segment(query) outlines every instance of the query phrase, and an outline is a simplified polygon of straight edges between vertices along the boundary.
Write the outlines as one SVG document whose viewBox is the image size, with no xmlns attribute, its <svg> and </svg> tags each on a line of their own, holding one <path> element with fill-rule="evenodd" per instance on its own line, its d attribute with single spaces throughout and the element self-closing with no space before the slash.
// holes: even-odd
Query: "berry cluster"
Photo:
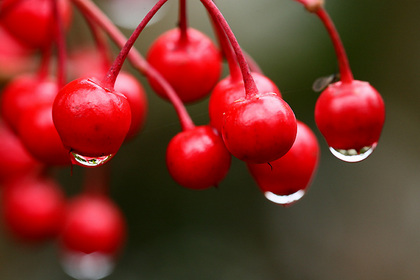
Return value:
<svg viewBox="0 0 420 280">
<path fill-rule="evenodd" d="M 219 46 L 200 31 L 188 26 L 185 0 L 179 0 L 179 26 L 157 37 L 144 59 L 133 46 L 143 30 L 167 0 L 159 0 L 127 39 L 91 0 L 5 0 L 0 2 L 0 36 L 4 45 L 0 49 L 0 73 L 5 82 L 0 97 L 0 166 L 1 206 L 4 223 L 13 235 L 22 240 L 34 242 L 58 237 L 62 249 L 64 269 L 77 278 L 101 277 L 88 275 L 92 271 L 82 271 L 83 261 L 87 258 L 98 266 L 96 270 L 103 277 L 109 273 L 114 259 L 122 248 L 126 233 L 124 217 L 108 194 L 108 162 L 116 155 L 120 147 L 138 135 L 144 125 L 147 111 L 147 100 L 144 88 L 132 74 L 121 70 L 125 60 L 129 60 L 135 70 L 145 76 L 156 94 L 173 105 L 183 129 L 168 143 L 166 158 L 168 172 L 179 185 L 189 189 L 200 190 L 218 186 L 229 171 L 232 155 L 245 163 L 250 173 L 267 199 L 284 206 L 292 205 L 305 194 L 317 170 L 320 152 L 318 141 L 311 129 L 295 117 L 294 113 L 275 84 L 263 74 L 251 57 L 243 52 L 227 22 L 214 2 L 210 0 L 200 0 L 209 15 Z M 323 91 L 315 105 L 315 122 L 334 156 L 348 162 L 356 162 L 367 158 L 377 145 L 385 118 L 384 101 L 370 83 L 354 80 L 345 52 L 337 32 L 320 0 L 296 0 L 323 22 L 332 40 L 339 66 L 339 80 L 332 83 L 330 79 L 319 81 L 313 86 Z M 72 9 L 77 9 L 86 19 L 96 46 L 80 53 L 67 52 L 65 41 L 67 32 L 72 26 Z M 84 190 L 69 201 L 49 170 L 55 167 L 87 166 Z M 210 124 L 195 126 L 184 105 L 201 101 L 207 97 Z M 121 50 L 114 59 L 105 34 L 109 36 Z M 229 75 L 221 79 L 224 60 L 228 63 Z"/>
</svg>

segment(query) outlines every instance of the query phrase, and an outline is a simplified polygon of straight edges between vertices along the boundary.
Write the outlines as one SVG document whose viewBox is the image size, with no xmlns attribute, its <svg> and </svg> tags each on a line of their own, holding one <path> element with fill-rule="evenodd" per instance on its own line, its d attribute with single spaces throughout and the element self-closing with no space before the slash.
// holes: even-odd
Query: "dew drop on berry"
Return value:
<svg viewBox="0 0 420 280">
<path fill-rule="evenodd" d="M 82 252 L 76 252 L 68 251 L 63 253 L 61 257 L 61 265 L 64 271 L 70 276 L 76 279 L 85 280 L 96 280 L 101 279 L 109 275 L 113 272 L 115 266 L 114 257 L 101 253 L 95 252 L 87 254 Z"/>
<path fill-rule="evenodd" d="M 75 164 L 86 167 L 97 167 L 102 165 L 109 161 L 114 155 L 112 154 L 104 156 L 96 157 L 83 156 L 74 152 L 70 152 L 72 162 Z"/>
<path fill-rule="evenodd" d="M 294 203 L 298 201 L 305 195 L 305 191 L 303 190 L 299 190 L 294 193 L 287 195 L 278 195 L 268 191 L 264 193 L 264 196 L 270 201 L 283 206 L 289 206 Z"/>
<path fill-rule="evenodd" d="M 378 143 L 374 143 L 372 146 L 368 146 L 364 147 L 358 151 L 355 149 L 350 149 L 346 150 L 342 149 L 336 149 L 331 147 L 329 148 L 332 154 L 339 159 L 343 161 L 352 163 L 359 162 L 365 159 L 370 156 L 375 149 Z"/>
</svg>

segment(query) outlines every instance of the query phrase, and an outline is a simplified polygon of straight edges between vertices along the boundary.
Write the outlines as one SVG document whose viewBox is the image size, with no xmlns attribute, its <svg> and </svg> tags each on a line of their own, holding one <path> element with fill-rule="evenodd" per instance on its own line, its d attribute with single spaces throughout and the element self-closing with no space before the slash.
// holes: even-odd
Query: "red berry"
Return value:
<svg viewBox="0 0 420 280">
<path fill-rule="evenodd" d="M 4 122 L 0 120 L 0 153 L 1 157 L 0 164 L 0 183 L 10 180 L 28 173 L 37 173 L 41 167 L 41 163 L 34 159 L 32 155 L 28 153 L 26 149 L 23 145 L 21 141 L 14 133 L 10 128 L 6 126 Z"/>
<path fill-rule="evenodd" d="M 53 106 L 53 121 L 64 145 L 67 149 L 82 156 L 91 157 L 100 157 L 113 155 L 117 152 L 124 140 L 130 127 L 131 119 L 130 105 L 126 98 L 121 94 L 112 89 L 103 87 L 100 82 L 93 78 L 83 78 L 72 81 L 62 88 L 59 92 Z"/>
<path fill-rule="evenodd" d="M 147 60 L 170 84 L 183 102 L 193 102 L 203 98 L 210 92 L 217 82 L 220 76 L 222 67 L 222 58 L 220 52 L 209 38 L 204 34 L 197 30 L 190 28 L 187 29 L 187 38 L 182 40 L 180 29 L 178 28 L 166 32 L 157 39 L 150 48 L 147 55 Z M 149 79 L 151 85 L 158 95 L 168 100 L 166 94 L 154 79 Z"/>
<path fill-rule="evenodd" d="M 2 18 L 2 22 L 7 29 L 17 38 L 27 45 L 34 48 L 42 48 L 47 46 L 53 41 L 56 24 L 54 18 L 52 3 L 50 0 L 4 0 L 0 2 L 0 10 L 3 10 Z M 65 27 L 69 26 L 71 20 L 72 12 L 70 2 L 67 0 L 58 0 L 58 8 L 60 13 L 60 17 Z"/>
<path fill-rule="evenodd" d="M 143 127 L 145 123 L 146 119 L 147 109 L 147 97 L 144 88 L 136 78 L 130 74 L 126 72 L 120 72 L 116 80 L 115 85 L 115 90 L 123 94 L 127 99 L 130 105 L 131 113 L 131 125 L 126 137 L 126 140 L 132 139 Z"/>
<path fill-rule="evenodd" d="M 51 179 L 43 177 L 23 176 L 6 184 L 4 190 L 2 197 L 2 207 L 5 224 L 14 236 L 26 241 L 40 241 L 57 236 L 61 228 L 64 215 L 65 205 L 65 198 L 59 185 Z"/>
<path fill-rule="evenodd" d="M 217 131 L 210 126 L 199 126 L 192 129 L 189 129 L 179 133 L 171 140 L 168 146 L 166 156 L 166 161 L 169 172 L 174 180 L 181 185 L 187 188 L 194 189 L 205 189 L 218 184 L 226 175 L 229 169 L 231 161 L 231 156 L 225 147 L 222 139 Z"/>
<path fill-rule="evenodd" d="M 39 161 L 47 165 L 68 165 L 71 163 L 70 158 L 69 151 L 64 147 L 59 135 L 54 125 L 52 117 L 52 105 L 44 105 L 26 111 L 21 116 L 18 128 L 18 132 L 19 136 L 27 150 Z"/>
<path fill-rule="evenodd" d="M 257 164 L 247 163 L 247 167 L 263 193 L 270 199 L 280 204 L 289 205 L 302 197 L 307 190 L 316 172 L 318 166 L 320 150 L 317 139 L 313 132 L 303 122 L 297 121 L 297 132 L 296 139 L 291 149 L 282 157 L 268 164 Z"/>
<path fill-rule="evenodd" d="M 222 136 L 228 150 L 237 158 L 244 161 L 256 163 L 264 163 L 271 162 L 279 158 L 288 152 L 292 146 L 296 136 L 297 125 L 295 116 L 292 110 L 286 102 L 275 93 L 265 93 L 263 94 L 256 94 L 233 102 L 225 114 L 222 130 Z"/>
<path fill-rule="evenodd" d="M 25 74 L 16 77 L 6 85 L 1 96 L 1 114 L 4 119 L 11 127 L 16 132 L 22 114 L 29 109 L 43 105 L 52 105 L 58 92 L 57 83 L 49 78 L 45 79 L 42 79 L 37 76 Z"/>
<path fill-rule="evenodd" d="M 351 161 L 356 161 L 366 158 L 357 156 L 369 151 L 369 154 L 376 145 L 379 139 L 385 119 L 385 110 L 384 103 L 380 95 L 369 83 L 355 80 L 350 83 L 346 83 L 338 82 L 330 85 L 327 89 L 323 91 L 317 101 L 315 109 L 315 119 L 317 126 L 331 148 L 340 153 L 344 154 L 344 160 Z M 354 160 L 352 160 L 352 153 L 356 156 Z"/>
<path fill-rule="evenodd" d="M 126 231 L 126 225 L 122 214 L 116 205 L 106 196 L 98 194 L 83 194 L 73 199 L 68 208 L 61 236 L 62 245 L 67 250 L 89 254 L 96 252 L 108 255 L 115 255 L 121 248 L 125 239 Z"/>
<path fill-rule="evenodd" d="M 221 132 L 222 128 L 224 114 L 228 109 L 231 104 L 237 100 L 245 97 L 245 90 L 244 83 L 242 79 L 235 81 L 229 76 L 219 82 L 213 90 L 210 97 L 209 102 L 209 110 L 210 124 L 220 132 Z M 255 73 L 251 73 L 253 78 L 260 93 L 266 93 L 273 92 L 281 97 L 280 91 L 276 85 L 268 78 L 261 74 L 253 72 Z"/>
</svg>

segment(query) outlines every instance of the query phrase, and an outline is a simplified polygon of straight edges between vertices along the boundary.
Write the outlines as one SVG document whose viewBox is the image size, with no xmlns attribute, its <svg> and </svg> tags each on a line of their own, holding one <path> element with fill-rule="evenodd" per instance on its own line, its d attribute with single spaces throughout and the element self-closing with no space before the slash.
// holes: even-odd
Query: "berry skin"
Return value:
<svg viewBox="0 0 420 280">
<path fill-rule="evenodd" d="M 316 137 L 312 131 L 303 123 L 298 120 L 297 125 L 298 125 L 296 139 L 291 149 L 282 157 L 268 164 L 257 164 L 247 163 L 247 167 L 260 189 L 263 193 L 270 192 L 276 195 L 287 196 L 302 190 L 306 192 L 316 172 L 319 161 L 320 148 Z"/>
<path fill-rule="evenodd" d="M 199 126 L 192 129 L 186 130 L 177 134 L 170 142 L 167 149 L 166 158 L 167 167 L 172 177 L 176 182 L 184 187 L 197 190 L 205 189 L 213 186 L 217 186 L 221 180 L 225 177 L 229 169 L 231 161 L 231 156 L 225 147 L 222 139 L 217 131 L 210 126 Z"/>
<path fill-rule="evenodd" d="M 70 165 L 71 161 L 70 160 L 69 151 L 64 147 L 59 135 L 54 125 L 52 117 L 52 105 L 44 105 L 25 111 L 19 121 L 18 132 L 19 136 L 26 149 L 30 152 L 32 156 L 41 162 L 47 165 L 61 166 L 64 165 Z"/>
<path fill-rule="evenodd" d="M 52 5 L 50 0 L 4 0 L 0 2 L 0 10 L 4 10 L 4 14 L 2 18 L 3 25 L 17 38 L 23 43 L 32 48 L 43 48 L 49 45 L 52 41 L 54 37 L 55 27 L 54 17 Z M 72 13 L 70 2 L 67 0 L 58 0 L 58 8 L 60 12 L 60 17 L 65 27 L 69 26 L 71 21 Z"/>
<path fill-rule="evenodd" d="M 0 184 L 13 179 L 16 177 L 20 177 L 26 174 L 31 173 L 37 173 L 41 168 L 41 163 L 34 159 L 32 155 L 28 153 L 21 140 L 17 136 L 4 122 L 0 120 L 0 152 L 1 156 L 0 165 Z"/>
<path fill-rule="evenodd" d="M 352 149 L 359 151 L 366 147 L 375 146 L 379 139 L 385 119 L 385 110 L 384 103 L 379 93 L 367 82 L 354 80 L 350 83 L 338 82 L 330 85 L 327 89 L 322 92 L 316 103 L 315 110 L 315 121 L 320 131 L 325 138 L 329 146 L 335 149 L 347 150 Z"/>
<path fill-rule="evenodd" d="M 64 145 L 68 150 L 84 156 L 92 157 L 96 157 L 112 155 L 116 153 L 125 139 L 131 123 L 131 115 L 130 106 L 127 98 L 120 93 L 102 86 L 100 82 L 93 78 L 83 78 L 72 81 L 61 89 L 58 94 L 53 105 L 53 121 Z"/>
<path fill-rule="evenodd" d="M 210 124 L 220 132 L 222 129 L 224 113 L 226 112 L 231 104 L 237 100 L 245 97 L 245 89 L 243 80 L 234 81 L 231 76 L 229 76 L 219 82 L 213 90 L 210 97 L 209 102 L 209 110 Z M 274 92 L 281 97 L 280 91 L 278 88 L 270 79 L 263 75 L 255 72 L 251 73 L 259 92 L 264 93 Z"/>
<path fill-rule="evenodd" d="M 2 197 L 2 208 L 5 224 L 12 234 L 19 239 L 30 242 L 41 241 L 56 237 L 60 232 L 65 211 L 66 204 L 63 192 L 58 184 L 53 180 L 49 178 L 37 176 L 22 176 L 6 184 L 4 190 Z"/>
<path fill-rule="evenodd" d="M 179 28 L 168 31 L 163 34 L 153 43 L 148 52 L 147 56 L 147 60 L 170 84 L 183 102 L 189 103 L 197 101 L 205 97 L 210 92 L 217 82 L 221 74 L 222 66 L 222 58 L 220 52 L 209 38 L 204 34 L 192 28 L 187 28 L 187 39 L 181 39 L 181 33 Z M 153 79 L 149 79 L 151 86 L 160 97 L 168 99 L 162 88 Z"/>
<path fill-rule="evenodd" d="M 41 105 L 51 105 L 53 103 L 58 91 L 57 83 L 49 78 L 42 79 L 34 75 L 23 74 L 14 78 L 13 80 L 9 82 L 3 90 L 0 101 L 1 101 L 0 107 L 2 116 L 5 122 L 16 132 L 22 114 L 26 111 Z"/>
<path fill-rule="evenodd" d="M 126 225 L 122 214 L 115 204 L 109 198 L 104 195 L 96 194 L 88 194 L 86 193 L 78 196 L 71 201 L 68 207 L 66 216 L 61 234 L 61 241 L 64 248 L 71 251 L 82 252 L 87 254 L 97 252 L 109 255 L 115 255 L 121 248 L 125 239 L 126 233 Z"/>
<path fill-rule="evenodd" d="M 257 94 L 243 98 L 233 102 L 225 114 L 222 130 L 223 140 L 231 154 L 241 160 L 256 163 L 264 163 L 271 162 L 286 154 L 292 146 L 296 136 L 297 125 L 295 116 L 289 105 L 280 97 L 275 93 L 267 93 L 263 94 Z"/>
<path fill-rule="evenodd" d="M 115 90 L 123 94 L 127 99 L 130 105 L 131 113 L 131 125 L 126 137 L 126 141 L 134 138 L 143 127 L 145 123 L 146 119 L 148 105 L 147 98 L 144 88 L 136 78 L 130 74 L 126 72 L 120 72 L 116 80 L 115 85 Z"/>
</svg>

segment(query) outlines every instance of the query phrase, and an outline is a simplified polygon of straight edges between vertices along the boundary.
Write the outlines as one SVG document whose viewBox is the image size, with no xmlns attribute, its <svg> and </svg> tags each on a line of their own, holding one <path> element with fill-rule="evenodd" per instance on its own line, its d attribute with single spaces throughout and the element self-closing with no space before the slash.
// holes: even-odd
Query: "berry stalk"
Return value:
<svg viewBox="0 0 420 280">
<path fill-rule="evenodd" d="M 63 23 L 58 9 L 58 5 L 56 0 L 51 0 L 51 2 L 55 24 L 55 38 L 57 49 L 57 55 L 58 59 L 57 64 L 57 81 L 58 89 L 60 89 L 65 85 L 66 81 L 66 49 L 65 36 L 64 32 Z"/>
<path fill-rule="evenodd" d="M 310 12 L 316 14 L 320 18 L 328 32 L 333 44 L 339 66 L 340 78 L 343 83 L 351 83 L 353 80 L 353 76 L 346 53 L 338 32 L 332 20 L 326 10 L 324 9 L 322 0 L 294 0 L 304 5 L 306 9 Z"/>
<path fill-rule="evenodd" d="M 186 0 L 179 0 L 179 18 L 180 38 L 180 42 L 185 42 L 188 40 L 187 27 L 188 29 L 187 19 L 187 15 Z"/>
<path fill-rule="evenodd" d="M 162 75 L 153 68 L 142 56 L 135 48 L 132 48 L 128 54 L 127 58 L 135 69 L 144 75 L 151 77 L 159 83 L 164 90 L 175 109 L 181 124 L 183 130 L 194 128 L 195 126 L 182 102 L 176 93 L 166 80 L 162 76 Z M 107 33 L 118 47 L 122 48 L 127 40 L 127 39 L 124 35 L 102 11 L 90 0 L 72 0 L 73 4 L 77 7 L 84 16 L 96 24 Z"/>
<path fill-rule="evenodd" d="M 156 13 L 168 0 L 159 0 L 146 15 L 140 23 L 126 42 L 113 64 L 106 75 L 103 80 L 104 85 L 113 88 L 117 77 L 128 54 L 142 31 L 148 23 Z"/>
<path fill-rule="evenodd" d="M 214 17 L 216 20 L 222 27 L 228 38 L 237 58 L 241 71 L 246 93 L 246 96 L 250 96 L 255 95 L 259 93 L 254 80 L 252 76 L 245 56 L 236 38 L 226 20 L 218 8 L 213 2 L 212 0 L 200 0 L 208 11 L 212 17 Z"/>
<path fill-rule="evenodd" d="M 231 79 L 236 82 L 237 81 L 242 78 L 241 75 L 241 71 L 239 66 L 233 49 L 225 32 L 219 21 L 214 17 L 214 14 L 209 14 L 211 19 L 211 21 L 215 30 L 216 36 L 219 42 L 220 47 L 227 61 L 230 75 Z"/>
</svg>

